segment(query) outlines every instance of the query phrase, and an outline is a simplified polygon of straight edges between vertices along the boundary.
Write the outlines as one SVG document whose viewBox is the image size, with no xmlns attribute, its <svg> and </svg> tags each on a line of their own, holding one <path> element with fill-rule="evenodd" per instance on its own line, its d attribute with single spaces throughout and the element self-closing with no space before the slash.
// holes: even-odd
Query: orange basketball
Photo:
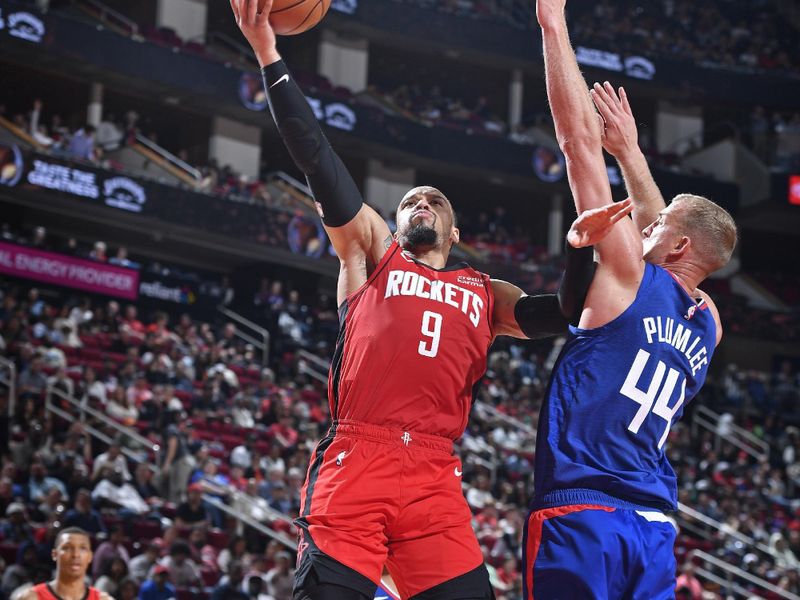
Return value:
<svg viewBox="0 0 800 600">
<path fill-rule="evenodd" d="M 322 20 L 330 6 L 331 0 L 274 0 L 269 19 L 275 33 L 281 35 L 293 35 L 301 33 L 313 27 Z"/>
</svg>

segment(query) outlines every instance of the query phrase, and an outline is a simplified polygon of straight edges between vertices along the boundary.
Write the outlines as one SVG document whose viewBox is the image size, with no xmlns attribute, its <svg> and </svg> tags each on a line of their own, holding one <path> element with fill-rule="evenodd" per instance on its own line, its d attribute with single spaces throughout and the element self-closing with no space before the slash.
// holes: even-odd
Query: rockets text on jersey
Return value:
<svg viewBox="0 0 800 600">
<path fill-rule="evenodd" d="M 487 352 L 493 338 L 491 320 L 493 297 L 488 276 L 463 263 L 442 269 L 435 269 L 417 261 L 402 251 L 395 241 L 386 253 L 365 285 L 349 296 L 340 308 L 340 332 L 329 381 L 329 399 L 333 418 L 370 423 L 447 437 L 453 439 L 459 437 L 465 428 L 471 404 L 473 386 L 485 371 Z"/>
</svg>

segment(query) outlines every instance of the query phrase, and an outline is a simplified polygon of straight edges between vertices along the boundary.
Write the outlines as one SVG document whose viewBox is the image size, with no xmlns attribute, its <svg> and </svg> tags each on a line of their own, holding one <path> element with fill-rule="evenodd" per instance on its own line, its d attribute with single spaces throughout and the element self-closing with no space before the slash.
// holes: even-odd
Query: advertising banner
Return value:
<svg viewBox="0 0 800 600">
<path fill-rule="evenodd" d="M 139 272 L 134 270 L 77 258 L 18 245 L 0 242 L 0 272 L 12 276 L 83 290 L 94 293 L 132 300 L 137 299 Z"/>
<path fill-rule="evenodd" d="M 132 178 L 102 170 L 87 165 L 74 163 L 55 156 L 34 153 L 16 146 L 0 145 L 0 185 L 12 187 L 17 186 L 44 189 L 99 202 L 109 207 L 133 213 L 140 213 L 144 210 L 148 197 L 144 186 Z"/>
</svg>

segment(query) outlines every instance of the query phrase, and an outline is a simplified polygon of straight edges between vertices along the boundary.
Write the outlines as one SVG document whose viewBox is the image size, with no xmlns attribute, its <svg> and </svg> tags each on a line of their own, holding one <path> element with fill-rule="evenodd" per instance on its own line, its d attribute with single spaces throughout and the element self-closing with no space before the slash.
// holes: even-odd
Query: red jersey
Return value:
<svg viewBox="0 0 800 600">
<path fill-rule="evenodd" d="M 333 420 L 351 420 L 456 439 L 464 432 L 471 406 L 473 386 L 485 372 L 488 349 L 493 340 L 492 317 L 494 298 L 488 276 L 463 263 L 439 270 L 415 261 L 394 242 L 366 283 L 347 298 L 340 308 L 340 330 L 329 379 L 329 400 Z"/>
<path fill-rule="evenodd" d="M 33 589 L 36 593 L 39 600 L 62 600 L 52 589 L 46 582 L 35 586 Z M 83 600 L 100 600 L 100 592 L 96 589 L 92 587 L 87 587 Z"/>
</svg>

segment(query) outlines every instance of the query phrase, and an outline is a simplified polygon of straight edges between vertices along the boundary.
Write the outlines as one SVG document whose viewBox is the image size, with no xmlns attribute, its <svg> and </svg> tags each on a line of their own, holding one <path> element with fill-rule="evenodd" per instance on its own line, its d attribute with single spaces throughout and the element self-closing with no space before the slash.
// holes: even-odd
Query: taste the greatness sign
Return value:
<svg viewBox="0 0 800 600">
<path fill-rule="evenodd" d="M 133 300 L 137 299 L 139 272 L 134 270 L 76 258 L 17 245 L 0 242 L 0 273 L 57 285 L 79 289 L 99 294 Z"/>
</svg>

